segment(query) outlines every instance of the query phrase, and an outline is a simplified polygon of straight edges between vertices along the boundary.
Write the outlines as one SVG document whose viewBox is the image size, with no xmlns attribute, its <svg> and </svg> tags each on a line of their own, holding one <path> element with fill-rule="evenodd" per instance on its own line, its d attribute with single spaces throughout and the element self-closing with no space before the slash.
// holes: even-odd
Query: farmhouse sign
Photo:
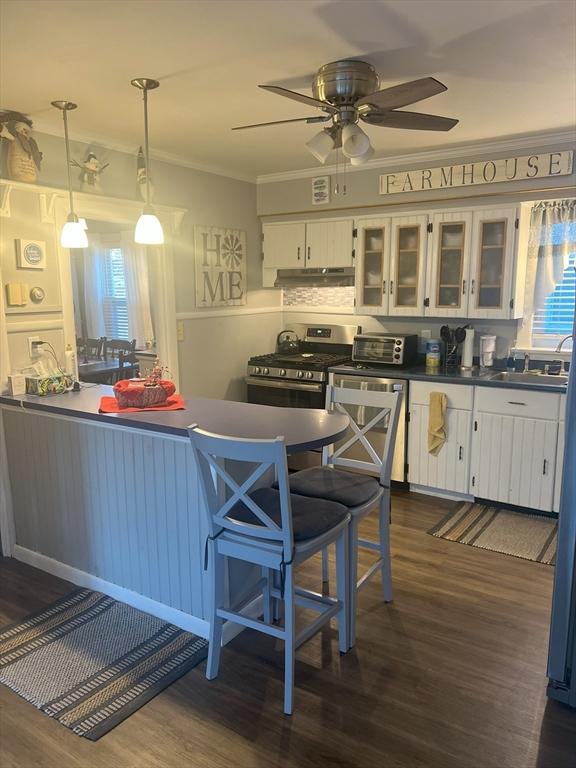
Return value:
<svg viewBox="0 0 576 768">
<path fill-rule="evenodd" d="M 196 303 L 197 307 L 209 307 L 233 305 L 242 305 L 246 303 L 246 236 L 243 230 L 195 226 L 195 245 Z"/>
<path fill-rule="evenodd" d="M 557 152 L 543 153 L 526 156 L 459 164 L 405 171 L 380 175 L 379 191 L 381 195 L 449 188 L 523 180 L 537 178 L 569 175 L 572 171 L 573 151 Z"/>
</svg>

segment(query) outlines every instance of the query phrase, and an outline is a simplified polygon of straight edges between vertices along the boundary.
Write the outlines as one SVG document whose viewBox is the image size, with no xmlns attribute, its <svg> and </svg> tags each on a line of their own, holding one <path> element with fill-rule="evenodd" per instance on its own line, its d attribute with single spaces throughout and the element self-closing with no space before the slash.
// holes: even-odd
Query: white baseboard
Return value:
<svg viewBox="0 0 576 768">
<path fill-rule="evenodd" d="M 128 589 L 21 546 L 15 545 L 13 555 L 15 559 L 82 587 L 98 591 L 129 605 L 206 639 L 209 635 L 209 622 L 152 599 Z M 223 628 L 222 645 L 227 644 L 246 627 L 226 621 Z M 248 604 L 243 613 L 253 619 L 262 614 L 262 597 L 260 596 Z"/>
<path fill-rule="evenodd" d="M 474 497 L 470 495 L 448 491 L 431 487 L 418 485 L 411 482 L 410 487 L 410 491 L 440 498 L 458 501 L 474 501 Z"/>
</svg>

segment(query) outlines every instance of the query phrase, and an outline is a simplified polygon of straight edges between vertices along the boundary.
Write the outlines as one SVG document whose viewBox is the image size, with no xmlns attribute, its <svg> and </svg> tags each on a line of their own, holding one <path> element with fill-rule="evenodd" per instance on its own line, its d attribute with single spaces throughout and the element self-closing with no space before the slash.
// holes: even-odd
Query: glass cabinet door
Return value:
<svg viewBox="0 0 576 768">
<path fill-rule="evenodd" d="M 429 260 L 426 293 L 427 298 L 425 303 L 427 315 L 450 317 L 466 317 L 468 308 L 468 276 L 470 265 L 470 248 L 472 224 L 472 213 L 467 210 L 434 214 L 432 221 L 432 252 Z"/>
<path fill-rule="evenodd" d="M 388 240 L 389 233 L 388 220 L 377 219 L 358 223 L 359 235 L 358 243 L 359 249 L 359 261 L 356 279 L 356 304 L 369 314 L 380 314 L 386 311 L 387 299 L 387 277 L 389 245 Z"/>
<path fill-rule="evenodd" d="M 418 315 L 423 313 L 423 307 L 425 276 L 425 258 L 427 233 L 426 228 L 427 216 L 415 216 L 394 220 L 393 226 L 391 264 L 389 287 L 390 305 L 390 314 Z"/>
<path fill-rule="evenodd" d="M 516 213 L 515 209 L 478 212 L 475 216 L 474 252 L 470 280 L 471 317 L 506 318 L 511 317 L 511 309 L 515 223 Z"/>
</svg>

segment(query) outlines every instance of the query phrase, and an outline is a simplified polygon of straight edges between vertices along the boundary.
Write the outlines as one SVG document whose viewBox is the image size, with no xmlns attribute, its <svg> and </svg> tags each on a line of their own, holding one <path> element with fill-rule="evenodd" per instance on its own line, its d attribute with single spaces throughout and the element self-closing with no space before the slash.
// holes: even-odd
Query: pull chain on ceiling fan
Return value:
<svg viewBox="0 0 576 768">
<path fill-rule="evenodd" d="M 333 149 L 341 147 L 343 153 L 355 165 L 363 163 L 374 154 L 369 138 L 358 124 L 360 120 L 374 126 L 413 130 L 448 131 L 458 123 L 457 119 L 406 111 L 396 111 L 401 108 L 446 91 L 447 87 L 433 77 L 423 78 L 381 90 L 378 75 L 370 63 L 358 60 L 341 60 L 324 65 L 318 71 L 312 83 L 312 97 L 276 85 L 259 85 L 262 89 L 321 110 L 326 114 L 235 127 L 231 130 L 241 130 L 296 122 L 317 123 L 331 123 L 305 144 L 309 150 L 320 162 L 324 163 Z"/>
</svg>

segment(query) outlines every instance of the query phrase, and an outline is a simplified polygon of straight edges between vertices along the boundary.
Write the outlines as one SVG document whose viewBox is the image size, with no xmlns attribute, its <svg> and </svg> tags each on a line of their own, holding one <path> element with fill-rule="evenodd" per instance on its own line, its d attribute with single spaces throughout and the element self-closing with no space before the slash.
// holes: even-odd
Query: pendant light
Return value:
<svg viewBox="0 0 576 768">
<path fill-rule="evenodd" d="M 147 245 L 159 245 L 164 243 L 164 236 L 161 224 L 150 203 L 149 154 L 148 125 L 148 91 L 159 87 L 160 83 L 156 80 L 148 78 L 137 78 L 131 80 L 131 84 L 143 92 L 144 112 L 145 149 L 144 147 L 146 167 L 146 203 L 142 213 L 136 225 L 134 237 L 136 243 Z"/>
<path fill-rule="evenodd" d="M 86 227 L 82 225 L 74 211 L 72 186 L 71 177 L 71 171 L 67 115 L 68 112 L 77 108 L 76 104 L 69 101 L 58 100 L 51 102 L 52 106 L 62 111 L 64 124 L 64 130 L 66 154 L 67 172 L 70 211 L 68 215 L 67 220 L 62 229 L 60 240 L 62 247 L 69 248 L 86 248 L 88 244 L 86 232 Z"/>
</svg>

